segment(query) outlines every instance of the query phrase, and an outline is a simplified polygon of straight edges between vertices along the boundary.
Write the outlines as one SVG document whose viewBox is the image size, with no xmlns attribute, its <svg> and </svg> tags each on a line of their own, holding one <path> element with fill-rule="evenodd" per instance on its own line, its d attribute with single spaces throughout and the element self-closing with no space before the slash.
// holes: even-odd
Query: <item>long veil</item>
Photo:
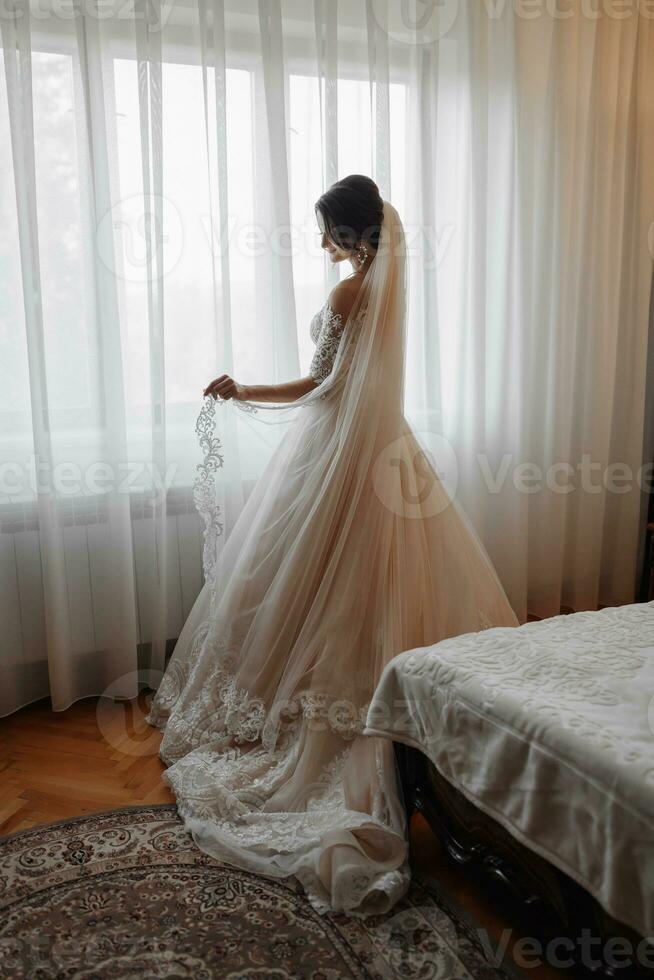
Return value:
<svg viewBox="0 0 654 980">
<path fill-rule="evenodd" d="M 165 730 L 159 753 L 170 766 L 164 775 L 174 788 L 180 810 L 201 848 L 267 874 L 298 874 L 316 907 L 378 911 L 391 905 L 408 881 L 406 831 L 391 743 L 362 735 L 368 706 L 384 666 L 396 653 L 490 625 L 518 624 L 481 542 L 426 460 L 403 414 L 406 301 L 405 236 L 397 211 L 385 201 L 378 251 L 366 274 L 345 327 L 331 373 L 318 387 L 289 406 L 263 406 L 229 402 L 219 408 L 256 414 L 257 418 L 292 420 L 230 534 L 221 539 L 215 476 L 222 463 L 213 398 L 206 399 L 197 426 L 206 456 L 198 476 L 196 502 L 205 522 L 205 586 L 187 619 L 147 719 Z M 419 492 L 427 474 L 430 494 Z"/>
<path fill-rule="evenodd" d="M 237 410 L 255 414 L 267 422 L 297 418 L 297 425 L 288 432 L 257 485 L 248 509 L 257 514 L 267 511 L 263 499 L 287 501 L 287 509 L 272 507 L 270 528 L 257 520 L 242 525 L 238 536 L 241 559 L 250 549 L 279 572 L 270 584 L 264 577 L 265 596 L 235 577 L 235 561 L 217 563 L 218 524 L 213 487 L 204 478 L 216 457 L 213 398 L 207 398 L 199 425 L 208 452 L 201 472 L 199 504 L 206 523 L 204 571 L 211 585 L 213 614 L 218 614 L 229 596 L 235 596 L 229 606 L 249 627 L 243 645 L 255 655 L 244 657 L 235 684 L 261 699 L 268 709 L 277 706 L 267 719 L 266 744 L 274 745 L 275 719 L 282 706 L 296 703 L 296 695 L 311 692 L 360 709 L 370 692 L 370 660 L 365 664 L 365 677 L 359 678 L 352 663 L 341 663 L 343 651 L 356 649 L 362 636 L 371 636 L 383 621 L 383 595 L 362 597 L 361 589 L 352 587 L 375 563 L 388 564 L 383 554 L 393 516 L 381 499 L 370 500 L 372 470 L 393 431 L 391 420 L 400 419 L 403 395 L 406 285 L 404 232 L 397 211 L 385 201 L 379 248 L 356 297 L 331 374 L 320 386 L 289 405 L 274 406 L 234 403 Z M 381 642 L 396 640 L 379 630 Z M 262 534 L 269 541 L 266 553 L 262 551 Z M 391 652 L 380 650 L 380 663 Z"/>
<path fill-rule="evenodd" d="M 363 281 L 344 330 L 344 338 L 330 374 L 317 388 L 290 403 L 265 404 L 248 401 L 217 402 L 210 396 L 206 397 L 196 425 L 196 430 L 204 456 L 195 485 L 195 504 L 205 523 L 203 564 L 206 577 L 213 585 L 218 541 L 221 531 L 215 473 L 223 464 L 220 441 L 216 433 L 217 411 L 229 407 L 262 423 L 288 425 L 297 419 L 301 409 L 319 406 L 325 414 L 339 410 L 330 429 L 330 444 L 325 446 L 325 458 L 346 446 L 354 446 L 352 439 L 365 433 L 370 443 L 371 418 L 391 409 L 399 410 L 403 400 L 405 335 L 406 284 L 405 235 L 398 213 L 389 202 L 385 202 L 378 251 Z"/>
</svg>

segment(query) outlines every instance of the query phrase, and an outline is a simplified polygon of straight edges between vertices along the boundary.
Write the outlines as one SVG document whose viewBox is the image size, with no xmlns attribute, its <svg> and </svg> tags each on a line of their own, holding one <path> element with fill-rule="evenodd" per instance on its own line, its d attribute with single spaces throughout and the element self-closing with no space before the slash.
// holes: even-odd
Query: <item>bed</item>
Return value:
<svg viewBox="0 0 654 980">
<path fill-rule="evenodd" d="M 457 860 L 477 860 L 529 902 L 555 913 L 571 928 L 575 913 L 593 917 L 595 927 L 616 934 L 615 924 L 626 924 L 633 939 L 654 936 L 654 601 L 558 616 L 512 628 L 493 628 L 450 638 L 428 647 L 408 651 L 391 660 L 383 673 L 368 712 L 365 732 L 394 740 L 409 809 L 421 808 Z"/>
</svg>

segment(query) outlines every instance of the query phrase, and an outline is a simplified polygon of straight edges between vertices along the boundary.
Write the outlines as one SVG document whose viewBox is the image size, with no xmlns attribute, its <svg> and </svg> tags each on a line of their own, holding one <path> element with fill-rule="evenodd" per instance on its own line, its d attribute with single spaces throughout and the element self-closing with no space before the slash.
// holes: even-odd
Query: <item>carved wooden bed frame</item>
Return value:
<svg viewBox="0 0 654 980">
<path fill-rule="evenodd" d="M 417 811 L 422 813 L 452 861 L 478 875 L 501 900 L 524 933 L 538 939 L 545 949 L 550 940 L 561 937 L 568 939 L 580 955 L 577 939 L 584 935 L 599 939 L 592 948 L 593 961 L 611 939 L 628 941 L 634 950 L 644 941 L 634 930 L 610 917 L 593 897 L 568 876 L 514 838 L 504 827 L 473 804 L 440 774 L 429 760 L 418 750 L 396 742 L 394 746 L 401 778 L 407 815 Z M 651 966 L 612 966 L 604 957 L 604 963 L 593 968 L 577 963 L 578 976 L 601 978 L 605 980 L 651 980 L 654 974 Z M 654 962 L 654 945 L 647 950 L 648 962 Z M 558 956 L 574 955 L 571 950 L 559 950 Z M 625 955 L 614 947 L 615 957 Z"/>
</svg>

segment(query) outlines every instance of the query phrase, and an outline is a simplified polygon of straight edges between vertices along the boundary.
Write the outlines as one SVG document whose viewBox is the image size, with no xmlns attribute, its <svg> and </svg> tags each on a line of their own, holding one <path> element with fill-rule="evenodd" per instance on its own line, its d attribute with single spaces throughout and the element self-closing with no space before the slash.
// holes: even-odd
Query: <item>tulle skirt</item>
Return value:
<svg viewBox="0 0 654 980">
<path fill-rule="evenodd" d="M 402 896 L 409 884 L 407 826 L 392 742 L 363 734 L 367 707 L 385 664 L 396 654 L 458 634 L 518 623 L 481 541 L 456 502 L 452 502 L 401 413 L 382 414 L 365 448 L 338 445 L 339 404 L 325 400 L 306 407 L 285 435 L 247 501 L 185 623 L 146 720 L 164 731 L 159 754 L 168 767 L 162 776 L 174 791 L 180 815 L 200 848 L 219 859 L 265 875 L 299 877 L 314 908 L 364 915 L 386 911 Z"/>
</svg>

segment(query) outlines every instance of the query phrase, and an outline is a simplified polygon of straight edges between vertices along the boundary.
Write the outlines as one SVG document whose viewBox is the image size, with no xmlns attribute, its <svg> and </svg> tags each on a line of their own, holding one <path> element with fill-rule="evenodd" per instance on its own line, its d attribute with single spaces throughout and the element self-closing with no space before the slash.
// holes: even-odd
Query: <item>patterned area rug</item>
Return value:
<svg viewBox="0 0 654 980">
<path fill-rule="evenodd" d="M 23 831 L 0 840 L 0 977 L 7 978 L 93 980 L 137 978 L 172 978 L 238 980 L 304 978 L 319 980 L 402 978 L 456 980 L 505 980 L 507 974 L 489 965 L 466 926 L 455 919 L 423 881 L 415 880 L 408 895 L 389 914 L 362 919 L 336 914 L 321 916 L 310 907 L 295 879 L 272 880 L 226 866 L 199 851 L 177 815 L 174 803 L 99 813 Z"/>
</svg>

